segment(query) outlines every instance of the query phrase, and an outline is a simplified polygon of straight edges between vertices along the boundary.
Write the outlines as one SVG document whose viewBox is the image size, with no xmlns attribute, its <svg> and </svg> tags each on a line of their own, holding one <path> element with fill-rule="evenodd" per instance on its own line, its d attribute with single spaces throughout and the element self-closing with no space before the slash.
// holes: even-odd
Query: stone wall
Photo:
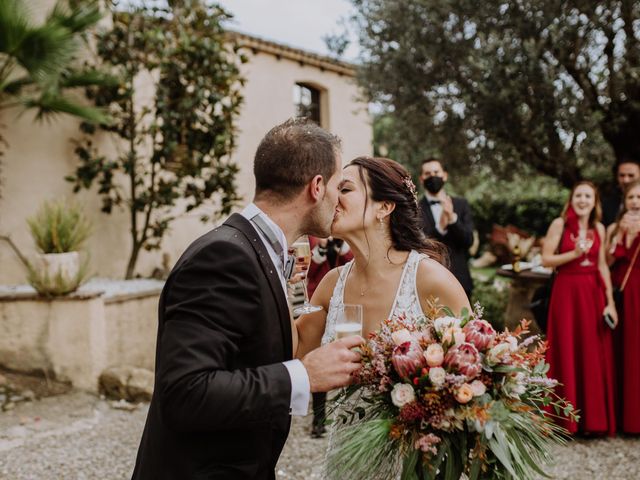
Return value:
<svg viewBox="0 0 640 480">
<path fill-rule="evenodd" d="M 57 379 L 71 382 L 74 387 L 94 392 L 98 390 L 98 377 L 103 370 L 111 366 L 125 365 L 153 370 L 154 364 L 155 346 L 157 327 L 157 305 L 162 282 L 136 280 L 128 282 L 91 282 L 73 295 L 58 299 L 42 299 L 28 287 L 10 288 L 6 287 L 0 288 L 0 365 L 13 370 L 26 372 L 37 371 L 46 371 Z M 113 285 L 126 287 L 114 290 Z"/>
</svg>

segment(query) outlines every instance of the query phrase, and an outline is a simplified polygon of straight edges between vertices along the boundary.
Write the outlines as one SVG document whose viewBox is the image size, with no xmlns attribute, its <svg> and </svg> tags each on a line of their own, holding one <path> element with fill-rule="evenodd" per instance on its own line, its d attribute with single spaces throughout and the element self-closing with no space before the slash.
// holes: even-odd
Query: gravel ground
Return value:
<svg viewBox="0 0 640 480">
<path fill-rule="evenodd" d="M 13 410 L 0 414 L 0 480 L 117 480 L 130 478 L 147 408 L 144 404 L 134 411 L 115 410 L 108 402 L 87 394 L 76 392 L 21 404 Z M 586 479 L 629 480 L 640 478 L 640 438 L 618 438 L 574 441 L 556 452 L 557 465 L 551 470 L 554 479 Z M 294 419 L 290 437 L 277 468 L 278 479 L 320 479 L 320 466 L 326 446 L 326 439 L 311 439 L 308 434 L 310 417 Z"/>
</svg>

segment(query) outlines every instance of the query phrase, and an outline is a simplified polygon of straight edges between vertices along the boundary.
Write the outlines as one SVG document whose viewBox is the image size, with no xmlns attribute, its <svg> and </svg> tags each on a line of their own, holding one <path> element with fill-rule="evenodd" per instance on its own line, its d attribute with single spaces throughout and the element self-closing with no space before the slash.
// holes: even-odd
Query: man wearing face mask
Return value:
<svg viewBox="0 0 640 480">
<path fill-rule="evenodd" d="M 419 201 L 423 220 L 423 230 L 426 236 L 442 242 L 448 249 L 450 265 L 450 270 L 462 285 L 469 298 L 471 298 L 473 284 L 468 265 L 468 251 L 473 242 L 473 220 L 468 202 L 463 198 L 448 196 L 443 187 L 448 179 L 448 175 L 439 159 L 431 158 L 422 161 L 420 180 L 423 184 L 425 189 L 425 196 Z"/>
<path fill-rule="evenodd" d="M 630 157 L 626 157 L 615 165 L 614 172 L 616 177 L 617 187 L 611 192 L 602 196 L 601 200 L 602 212 L 602 222 L 606 227 L 615 222 L 619 212 L 622 210 L 622 193 L 627 185 L 640 178 L 640 162 Z"/>
</svg>

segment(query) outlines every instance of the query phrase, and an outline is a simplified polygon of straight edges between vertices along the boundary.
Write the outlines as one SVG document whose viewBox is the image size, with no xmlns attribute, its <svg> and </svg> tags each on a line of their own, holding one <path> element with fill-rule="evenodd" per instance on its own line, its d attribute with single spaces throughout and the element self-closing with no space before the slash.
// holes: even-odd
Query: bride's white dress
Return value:
<svg viewBox="0 0 640 480">
<path fill-rule="evenodd" d="M 417 318 L 424 315 L 417 290 L 416 279 L 419 262 L 428 256 L 415 251 L 411 251 L 405 264 L 388 318 L 404 315 L 408 318 Z M 344 290 L 346 281 L 353 264 L 352 260 L 339 269 L 339 278 L 334 289 L 326 319 L 325 331 L 322 340 L 322 345 L 334 341 L 336 336 L 335 327 L 339 307 L 344 304 Z M 329 442 L 327 455 L 341 448 L 334 434 L 336 426 L 335 421 L 329 428 Z M 336 477 L 326 470 L 327 462 L 325 460 L 323 479 L 332 479 Z M 398 463 L 398 473 L 400 473 L 400 464 Z"/>
</svg>

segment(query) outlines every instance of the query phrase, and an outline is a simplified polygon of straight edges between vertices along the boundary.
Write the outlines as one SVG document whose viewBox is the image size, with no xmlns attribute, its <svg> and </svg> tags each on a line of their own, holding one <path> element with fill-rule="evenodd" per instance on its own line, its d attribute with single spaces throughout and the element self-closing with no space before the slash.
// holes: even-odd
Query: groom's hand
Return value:
<svg viewBox="0 0 640 480">
<path fill-rule="evenodd" d="M 333 389 L 349 385 L 353 379 L 352 374 L 361 367 L 360 354 L 350 349 L 360 346 L 365 342 L 361 336 L 351 336 L 327 344 L 308 353 L 301 361 L 306 369 L 309 379 L 311 392 L 327 392 Z"/>
</svg>

